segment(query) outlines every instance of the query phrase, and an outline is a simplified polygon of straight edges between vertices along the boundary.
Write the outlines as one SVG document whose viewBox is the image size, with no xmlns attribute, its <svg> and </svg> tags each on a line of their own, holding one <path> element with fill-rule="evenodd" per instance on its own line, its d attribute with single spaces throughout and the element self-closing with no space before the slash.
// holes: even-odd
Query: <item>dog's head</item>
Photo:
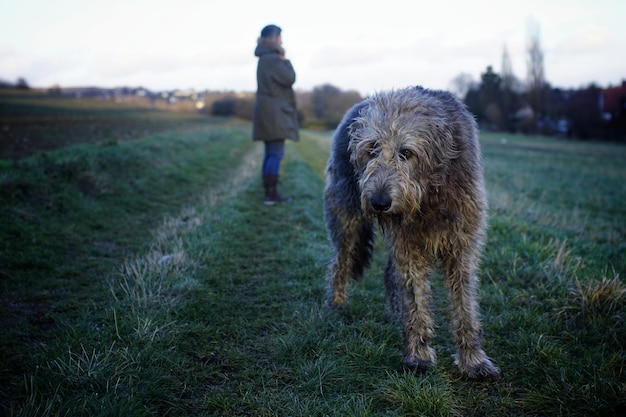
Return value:
<svg viewBox="0 0 626 417">
<path fill-rule="evenodd" d="M 368 100 L 350 126 L 350 139 L 348 147 L 361 191 L 361 203 L 366 216 L 409 215 L 419 210 L 425 195 L 446 185 L 448 171 L 451 164 L 460 154 L 454 134 L 456 121 L 450 114 L 447 102 L 435 92 L 421 89 L 406 89 L 378 94 Z"/>
</svg>

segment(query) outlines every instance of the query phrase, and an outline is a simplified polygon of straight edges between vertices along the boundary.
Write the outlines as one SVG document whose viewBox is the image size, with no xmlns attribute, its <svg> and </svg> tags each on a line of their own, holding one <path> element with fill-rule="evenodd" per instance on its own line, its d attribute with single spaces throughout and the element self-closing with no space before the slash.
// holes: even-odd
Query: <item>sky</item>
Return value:
<svg viewBox="0 0 626 417">
<path fill-rule="evenodd" d="M 14 82 L 21 76 L 30 86 L 46 88 L 53 86 L 143 87 L 154 91 L 184 89 L 253 92 L 256 88 L 256 58 L 253 53 L 261 28 L 270 22 L 283 28 L 283 46 L 296 71 L 295 89 L 306 91 L 325 84 L 367 95 L 382 90 L 417 85 L 437 89 L 449 89 L 453 79 L 460 74 L 468 74 L 478 81 L 489 64 L 499 74 L 505 47 L 511 59 L 514 75 L 523 81 L 526 77 L 527 47 L 531 25 L 537 26 L 544 57 L 545 78 L 553 87 L 578 88 L 594 83 L 601 86 L 620 85 L 626 78 L 626 0 L 474 0 L 404 0 L 357 1 L 351 0 L 322 0 L 302 2 L 295 0 L 258 1 L 228 0 L 0 0 L 0 80 Z"/>
</svg>

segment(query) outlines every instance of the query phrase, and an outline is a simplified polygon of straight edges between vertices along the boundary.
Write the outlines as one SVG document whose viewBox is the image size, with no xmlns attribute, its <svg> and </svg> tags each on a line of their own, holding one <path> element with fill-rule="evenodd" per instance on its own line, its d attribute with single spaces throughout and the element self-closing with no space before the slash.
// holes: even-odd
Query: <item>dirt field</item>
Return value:
<svg viewBox="0 0 626 417">
<path fill-rule="evenodd" d="M 79 143 L 95 143 L 134 139 L 158 132 L 191 127 L 205 124 L 208 118 L 193 112 L 179 112 L 156 109 L 144 102 L 120 103 L 108 100 L 56 96 L 34 91 L 0 90 L 0 159 L 18 160 L 42 150 L 47 151 Z"/>
</svg>

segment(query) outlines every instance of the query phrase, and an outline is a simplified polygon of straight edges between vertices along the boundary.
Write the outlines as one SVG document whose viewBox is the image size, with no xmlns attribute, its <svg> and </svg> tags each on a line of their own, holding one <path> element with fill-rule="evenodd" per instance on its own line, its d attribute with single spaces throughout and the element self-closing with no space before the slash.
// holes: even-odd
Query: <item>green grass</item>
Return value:
<svg viewBox="0 0 626 417">
<path fill-rule="evenodd" d="M 384 244 L 377 242 L 374 263 L 363 281 L 351 289 L 350 305 L 343 311 L 329 311 L 322 306 L 325 269 L 331 253 L 324 226 L 322 193 L 330 136 L 304 131 L 301 143 L 288 143 L 280 191 L 295 197 L 292 203 L 271 207 L 263 206 L 259 172 L 261 146 L 249 141 L 249 124 L 221 124 L 127 141 L 75 146 L 0 165 L 0 230 L 2 275 L 1 404 L 4 414 L 31 416 L 84 415 L 131 416 L 166 415 L 265 416 L 290 415 L 401 416 L 544 416 L 623 415 L 626 411 L 626 287 L 622 281 L 626 265 L 626 212 L 622 207 L 626 192 L 626 148 L 610 144 L 584 143 L 521 136 L 485 134 L 482 139 L 491 211 L 489 237 L 482 265 L 481 305 L 485 330 L 485 348 L 503 370 L 503 378 L 494 384 L 463 381 L 453 363 L 454 345 L 449 330 L 445 294 L 439 279 L 433 278 L 438 331 L 434 343 L 440 365 L 423 377 L 401 371 L 401 330 L 383 314 Z"/>
</svg>

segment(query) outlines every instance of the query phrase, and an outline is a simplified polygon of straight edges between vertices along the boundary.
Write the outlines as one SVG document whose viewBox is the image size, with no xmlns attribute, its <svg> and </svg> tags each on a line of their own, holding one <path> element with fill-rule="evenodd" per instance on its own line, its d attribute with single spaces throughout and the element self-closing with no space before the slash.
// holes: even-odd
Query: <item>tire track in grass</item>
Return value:
<svg viewBox="0 0 626 417">
<path fill-rule="evenodd" d="M 250 281 L 222 284 L 236 287 L 241 297 L 251 300 L 245 312 L 230 310 L 235 307 L 240 309 L 240 303 L 228 306 L 229 298 L 223 298 L 217 308 L 232 313 L 222 325 L 210 319 L 213 328 L 225 333 L 213 342 L 206 339 L 198 346 L 191 340 L 184 337 L 188 325 L 196 326 L 176 314 L 186 302 L 195 303 L 194 293 L 198 291 L 204 294 L 205 283 L 197 273 L 206 255 L 199 247 L 219 249 L 224 235 L 200 232 L 209 224 L 218 221 L 214 209 L 237 199 L 252 198 L 240 194 L 248 189 L 259 171 L 263 147 L 255 143 L 251 150 L 243 154 L 237 167 L 233 168 L 197 198 L 197 204 L 183 208 L 178 215 L 166 218 L 155 231 L 152 245 L 144 254 L 124 263 L 116 280 L 111 280 L 111 291 L 116 302 L 114 313 L 116 324 L 122 310 L 126 324 L 115 346 L 102 346 L 103 351 L 134 349 L 166 353 L 162 345 L 167 345 L 167 360 L 177 364 L 179 360 L 176 351 L 192 349 L 193 354 L 187 357 L 209 362 L 219 370 L 221 365 L 212 363 L 222 359 L 226 367 L 219 372 L 238 378 L 271 369 L 270 363 L 274 358 L 265 342 L 267 337 L 275 338 L 276 327 L 266 328 L 262 318 L 267 315 L 284 315 L 289 303 L 275 294 L 284 283 L 282 279 L 269 275 L 264 261 L 259 264 L 247 265 Z M 299 233 L 292 229 L 301 221 L 305 226 L 310 220 L 300 205 L 310 205 L 309 199 L 318 199 L 317 194 L 313 198 L 307 194 L 288 207 L 291 217 L 296 217 L 296 224 L 286 229 L 279 208 L 275 208 L 268 225 L 272 230 L 271 234 L 259 233 L 263 226 L 247 227 L 241 241 L 258 243 L 259 247 L 270 247 L 275 244 L 263 239 L 297 241 Z M 221 390 L 214 392 L 204 384 L 211 379 L 204 372 L 196 368 L 194 377 L 184 378 L 191 394 L 189 401 L 180 401 L 179 406 L 195 408 L 199 398 L 219 399 Z M 296 160 L 303 160 L 320 176 L 322 164 L 318 149 L 326 145 L 325 137 L 321 135 L 304 144 L 302 148 L 290 156 Z M 256 348 L 244 347 L 230 351 L 224 346 L 211 344 L 223 342 L 225 335 L 234 330 L 227 321 L 244 323 L 244 327 L 231 335 L 235 340 L 255 334 Z M 171 370 L 171 364 L 164 366 L 149 359 L 140 367 L 150 367 L 167 379 L 177 373 Z M 292 277 L 286 282 L 291 286 L 310 288 L 311 284 Z M 256 249 L 244 255 L 263 260 L 263 254 L 255 254 Z M 114 363 L 111 369 L 128 369 L 125 364 Z M 110 375 L 109 380 L 119 380 L 126 375 Z M 245 223 L 247 214 L 243 212 L 237 218 Z M 304 180 L 297 173 L 290 182 Z M 173 394 L 180 390 L 173 386 L 168 390 Z M 276 260 L 270 256 L 266 261 L 271 265 Z M 237 368 L 246 363 L 248 371 Z M 199 246 L 194 236 L 203 240 Z M 261 383 L 271 383 L 265 378 L 261 378 Z M 302 259 L 308 258 L 305 253 L 298 256 Z M 112 361 L 121 355 L 110 355 Z M 304 189 L 309 189 L 310 185 L 301 184 Z M 252 354 L 253 360 L 244 359 Z M 251 317 L 259 317 L 258 323 Z M 259 235 L 267 237 L 259 240 Z"/>
<path fill-rule="evenodd" d="M 196 287 L 197 283 L 188 276 L 195 266 L 195 260 L 189 257 L 184 247 L 182 236 L 193 232 L 207 221 L 208 209 L 234 197 L 246 187 L 251 179 L 258 171 L 262 153 L 262 146 L 256 146 L 243 156 L 241 164 L 232 170 L 235 174 L 220 182 L 219 186 L 212 186 L 199 199 L 200 203 L 205 209 L 200 213 L 193 207 L 184 207 L 178 216 L 165 218 L 154 234 L 154 241 L 147 253 L 125 262 L 121 269 L 120 279 L 111 283 L 111 291 L 117 302 L 122 301 L 120 294 L 131 302 L 131 309 L 138 317 L 143 310 L 150 315 L 151 306 L 157 306 L 161 309 L 175 303 L 183 289 Z"/>
<path fill-rule="evenodd" d="M 237 174 L 219 187 L 209 189 L 203 200 L 208 206 L 212 207 L 225 200 L 232 198 L 242 190 L 243 186 L 247 184 L 248 180 L 259 172 L 263 151 L 263 147 L 256 143 L 252 151 L 243 156 L 241 165 L 234 170 Z"/>
<path fill-rule="evenodd" d="M 49 360 L 41 372 L 47 376 L 25 376 L 28 396 L 24 403 L 16 406 L 30 416 L 29 411 L 60 409 L 60 414 L 84 413 L 85 407 L 75 408 L 78 403 L 101 408 L 113 403 L 128 411 L 128 415 L 134 415 L 133 410 L 143 415 L 146 406 L 154 410 L 166 403 L 168 408 L 180 389 L 173 375 L 180 359 L 175 348 L 182 327 L 176 320 L 175 310 L 190 298 L 189 293 L 201 286 L 194 278 L 194 271 L 199 262 L 197 258 L 202 252 L 190 255 L 188 249 L 192 248 L 186 237 L 211 220 L 211 208 L 235 197 L 250 184 L 259 168 L 262 152 L 262 146 L 247 143 L 237 166 L 222 172 L 219 179 L 176 215 L 164 218 L 160 226 L 154 230 L 151 244 L 146 252 L 124 262 L 117 273 L 113 273 L 106 277 L 105 285 L 111 296 L 111 302 L 104 306 L 103 315 L 88 316 L 76 329 L 76 338 L 68 341 L 63 354 Z M 54 395 L 34 383 L 41 378 L 50 378 Z M 242 146 L 234 145 L 230 157 L 237 157 L 236 152 L 242 152 Z M 242 133 L 235 126 L 233 133 L 240 145 Z M 155 395 L 149 387 L 160 387 Z M 138 379 L 144 380 L 143 384 L 137 384 Z M 59 403 L 62 394 L 65 398 Z"/>
<path fill-rule="evenodd" d="M 256 145 L 244 154 L 239 165 L 223 175 L 218 184 L 210 186 L 206 192 L 197 199 L 201 211 L 192 206 L 184 207 L 177 216 L 167 217 L 155 231 L 153 241 L 146 253 L 128 260 L 120 267 L 120 271 L 108 278 L 108 285 L 113 301 L 107 308 L 109 322 L 108 331 L 100 336 L 97 342 L 68 348 L 66 358 L 59 358 L 49 363 L 51 371 L 62 376 L 66 381 L 97 380 L 97 386 L 107 387 L 102 393 L 102 401 L 125 401 L 129 409 L 140 405 L 144 400 L 153 403 L 152 395 L 136 385 L 136 375 L 147 374 L 147 384 L 171 377 L 178 361 L 175 347 L 181 329 L 176 320 L 174 310 L 179 308 L 179 304 L 187 300 L 190 292 L 202 286 L 194 277 L 194 272 L 199 260 L 189 255 L 186 249 L 185 236 L 194 232 L 205 223 L 210 221 L 210 208 L 234 197 L 248 186 L 258 170 L 263 148 Z M 46 407 L 52 404 L 45 396 L 33 393 L 30 404 L 26 408 L 39 408 L 38 402 L 44 401 Z M 164 388 L 164 396 L 179 391 L 177 384 Z M 79 396 L 86 401 L 90 394 L 84 393 Z M 119 397 L 118 392 L 124 392 L 123 399 Z"/>
</svg>

